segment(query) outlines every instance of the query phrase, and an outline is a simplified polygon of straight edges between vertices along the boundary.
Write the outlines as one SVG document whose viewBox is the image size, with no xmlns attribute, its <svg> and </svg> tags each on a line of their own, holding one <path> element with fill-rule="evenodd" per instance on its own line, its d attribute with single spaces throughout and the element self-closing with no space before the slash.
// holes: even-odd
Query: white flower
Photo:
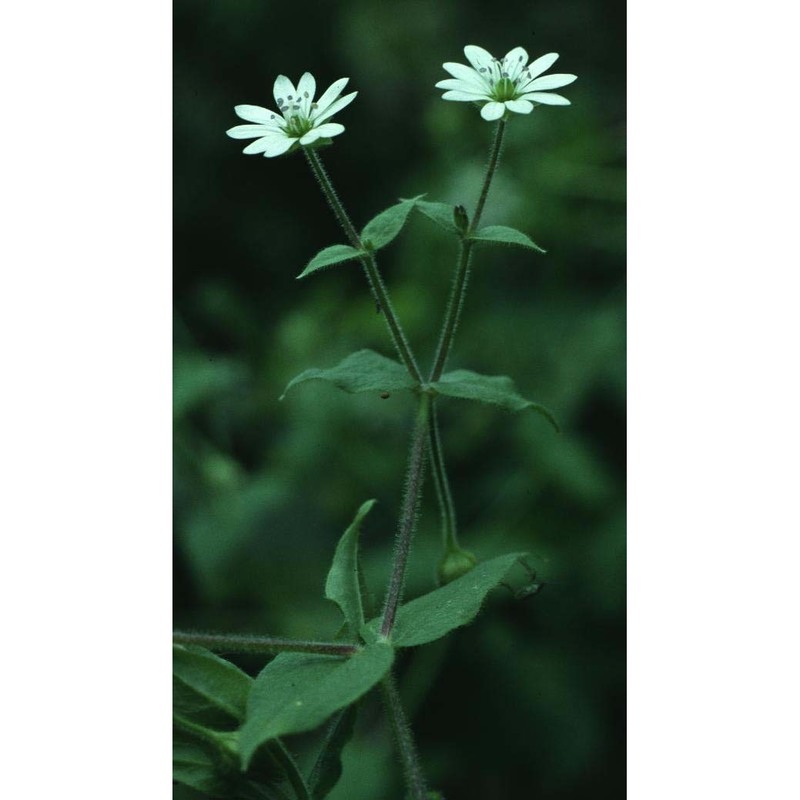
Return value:
<svg viewBox="0 0 800 800">
<path fill-rule="evenodd" d="M 569 100 L 548 90 L 564 87 L 576 80 L 576 75 L 564 74 L 541 75 L 558 59 L 558 54 L 552 53 L 542 56 L 528 64 L 528 53 L 521 47 L 514 48 L 500 61 L 487 51 L 475 45 L 468 45 L 463 50 L 472 67 L 450 62 L 443 64 L 444 69 L 454 77 L 437 82 L 436 87 L 446 89 L 442 99 L 457 101 L 482 103 L 481 116 L 488 121 L 499 119 L 508 111 L 523 114 L 531 113 L 535 104 L 560 105 L 570 105 Z"/>
<path fill-rule="evenodd" d="M 280 74 L 275 80 L 273 92 L 280 114 L 259 106 L 239 105 L 235 107 L 236 114 L 242 119 L 255 124 L 239 125 L 228 130 L 227 135 L 236 139 L 256 139 L 243 149 L 244 154 L 263 153 L 265 157 L 275 157 L 283 154 L 295 145 L 308 146 L 320 139 L 336 136 L 346 130 L 342 124 L 325 121 L 348 105 L 356 96 L 358 92 L 339 97 L 349 79 L 343 78 L 335 81 L 315 103 L 316 80 L 308 71 L 301 78 L 296 88 L 286 76 Z"/>
</svg>

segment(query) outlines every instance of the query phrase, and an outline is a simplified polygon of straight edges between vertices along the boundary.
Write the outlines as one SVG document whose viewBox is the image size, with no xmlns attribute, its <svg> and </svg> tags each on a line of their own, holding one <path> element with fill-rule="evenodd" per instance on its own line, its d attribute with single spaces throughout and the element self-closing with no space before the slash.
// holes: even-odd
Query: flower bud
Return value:
<svg viewBox="0 0 800 800">
<path fill-rule="evenodd" d="M 448 550 L 439 564 L 437 570 L 437 576 L 439 584 L 443 586 L 461 577 L 471 570 L 477 563 L 477 558 L 470 552 L 459 548 L 454 550 Z"/>
<path fill-rule="evenodd" d="M 469 225 L 469 219 L 465 207 L 462 205 L 458 205 L 454 207 L 453 217 L 455 226 L 462 234 L 467 232 Z"/>
</svg>

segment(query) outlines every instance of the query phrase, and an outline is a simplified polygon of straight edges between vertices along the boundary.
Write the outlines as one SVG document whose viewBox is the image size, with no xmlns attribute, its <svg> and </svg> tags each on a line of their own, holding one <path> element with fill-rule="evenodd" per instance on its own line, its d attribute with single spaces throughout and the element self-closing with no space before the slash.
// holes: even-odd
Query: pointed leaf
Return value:
<svg viewBox="0 0 800 800">
<path fill-rule="evenodd" d="M 342 752 L 345 745 L 349 742 L 353 735 L 358 708 L 358 704 L 354 703 L 338 713 L 331 724 L 319 755 L 309 778 L 309 786 L 314 800 L 323 800 L 333 789 L 341 776 L 342 770 Z"/>
<path fill-rule="evenodd" d="M 213 727 L 228 728 L 244 719 L 248 694 L 252 683 L 252 678 L 231 663 L 203 648 L 189 645 L 173 645 L 173 703 L 176 712 L 197 723 Z"/>
<path fill-rule="evenodd" d="M 376 502 L 374 499 L 366 502 L 360 507 L 353 521 L 339 541 L 325 585 L 325 596 L 339 606 L 349 627 L 352 636 L 356 638 L 364 623 L 364 610 L 359 580 L 358 547 L 361 522 Z"/>
<path fill-rule="evenodd" d="M 498 405 L 507 410 L 515 412 L 531 410 L 543 416 L 552 424 L 556 431 L 560 431 L 559 425 L 551 412 L 542 405 L 526 399 L 518 393 L 512 379 L 506 376 L 486 376 L 467 370 L 456 370 L 443 375 L 438 382 L 431 384 L 438 394 Z"/>
<path fill-rule="evenodd" d="M 415 209 L 434 222 L 446 230 L 455 234 L 459 234 L 459 230 L 454 221 L 454 213 L 455 207 L 447 203 L 417 200 L 415 205 Z"/>
<path fill-rule="evenodd" d="M 363 243 L 373 249 L 378 249 L 388 244 L 397 236 L 407 220 L 408 216 L 418 199 L 424 195 L 415 198 L 403 200 L 380 213 L 365 226 L 361 236 Z"/>
<path fill-rule="evenodd" d="M 451 631 L 472 621 L 478 613 L 487 594 L 501 582 L 516 562 L 524 553 L 504 555 L 478 564 L 465 575 L 446 585 L 401 606 L 398 611 L 392 636 L 392 644 L 396 647 L 411 647 L 431 642 L 444 636 Z M 368 628 L 377 630 L 380 623 L 379 618 L 368 623 Z"/>
<path fill-rule="evenodd" d="M 241 732 L 241 748 L 243 763 L 246 767 L 252 755 L 262 743 L 279 736 L 312 730 L 320 725 L 335 712 L 349 705 L 367 692 L 382 679 L 391 666 L 393 659 L 393 648 L 388 642 L 377 640 L 346 659 L 330 656 L 294 653 L 282 653 L 266 666 L 256 678 L 248 700 L 247 717 Z"/>
<path fill-rule="evenodd" d="M 360 258 L 364 256 L 364 252 L 348 245 L 338 244 L 325 248 L 314 256 L 302 272 L 297 278 L 301 279 L 321 269 L 340 263 Z"/>
<path fill-rule="evenodd" d="M 364 349 L 348 356 L 336 366 L 328 369 L 310 368 L 291 380 L 280 399 L 293 387 L 308 380 L 322 380 L 333 384 L 338 388 L 350 393 L 391 391 L 415 388 L 416 384 L 400 363 L 372 351 Z"/>
<path fill-rule="evenodd" d="M 546 252 L 524 233 L 508 226 L 496 225 L 484 227 L 472 234 L 470 238 L 479 242 L 493 242 L 526 247 L 542 253 Z"/>
</svg>

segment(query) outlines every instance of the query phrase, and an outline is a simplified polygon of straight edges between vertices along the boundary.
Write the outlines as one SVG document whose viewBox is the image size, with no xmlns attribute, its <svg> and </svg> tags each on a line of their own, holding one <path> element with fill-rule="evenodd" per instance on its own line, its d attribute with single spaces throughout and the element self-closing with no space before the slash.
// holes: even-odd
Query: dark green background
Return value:
<svg viewBox="0 0 800 800">
<path fill-rule="evenodd" d="M 386 579 L 413 410 L 411 398 L 350 397 L 316 382 L 300 387 L 282 403 L 277 399 L 291 377 L 310 366 L 328 366 L 363 346 L 392 355 L 389 341 L 357 265 L 342 265 L 300 282 L 294 279 L 318 248 L 344 241 L 301 156 L 275 159 L 241 155 L 243 143 L 226 138 L 236 104 L 272 105 L 272 80 L 282 71 L 295 81 L 308 69 L 323 87 L 345 75 L 358 99 L 335 119 L 348 128 L 322 156 L 357 226 L 401 197 L 428 192 L 428 198 L 474 206 L 493 127 L 468 104 L 443 102 L 433 84 L 445 76 L 442 61 L 463 61 L 463 45 L 480 44 L 497 55 L 522 44 L 533 57 L 555 50 L 562 55 L 551 71 L 576 72 L 569 108 L 540 107 L 529 117 L 514 117 L 483 222 L 514 224 L 548 250 L 547 256 L 509 248 L 480 249 L 450 367 L 512 376 L 523 394 L 553 408 L 565 431 L 560 437 L 538 416 L 516 416 L 457 400 L 440 401 L 443 434 L 464 544 L 483 558 L 524 549 L 547 584 L 539 596 L 517 602 L 504 590 L 496 591 L 478 621 L 439 644 L 407 655 L 400 663 L 401 683 L 430 782 L 450 800 L 517 797 L 614 798 L 624 797 L 625 647 L 625 286 L 625 5 L 590 0 L 535 2 L 342 2 L 312 6 L 251 0 L 174 3 L 175 421 L 175 626 L 305 637 L 334 635 L 338 614 L 322 598 L 322 586 L 335 543 L 361 502 L 374 496 L 379 502 L 365 524 L 363 546 L 369 582 L 379 602 Z M 423 364 L 430 364 L 455 258 L 455 243 L 431 223 L 417 217 L 378 259 L 410 339 Z M 389 800 L 403 795 L 378 705 L 368 700 L 335 800 Z M 409 597 L 430 589 L 440 547 L 433 487 L 428 483 L 410 570 Z M 311 736 L 289 741 L 301 759 L 317 741 Z M 255 674 L 261 661 L 238 661 Z"/>
</svg>

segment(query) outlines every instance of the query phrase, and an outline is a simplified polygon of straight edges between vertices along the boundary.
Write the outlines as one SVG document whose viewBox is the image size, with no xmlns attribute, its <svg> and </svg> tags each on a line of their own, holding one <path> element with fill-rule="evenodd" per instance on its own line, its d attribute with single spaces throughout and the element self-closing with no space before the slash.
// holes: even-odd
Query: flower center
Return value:
<svg viewBox="0 0 800 800">
<path fill-rule="evenodd" d="M 299 112 L 293 111 L 285 114 L 287 122 L 286 129 L 286 133 L 293 138 L 299 138 L 311 130 L 313 126 L 310 120 Z"/>
<path fill-rule="evenodd" d="M 515 99 L 517 92 L 517 82 L 507 77 L 502 77 L 494 85 L 492 94 L 494 99 L 499 102 L 503 102 Z"/>
</svg>

